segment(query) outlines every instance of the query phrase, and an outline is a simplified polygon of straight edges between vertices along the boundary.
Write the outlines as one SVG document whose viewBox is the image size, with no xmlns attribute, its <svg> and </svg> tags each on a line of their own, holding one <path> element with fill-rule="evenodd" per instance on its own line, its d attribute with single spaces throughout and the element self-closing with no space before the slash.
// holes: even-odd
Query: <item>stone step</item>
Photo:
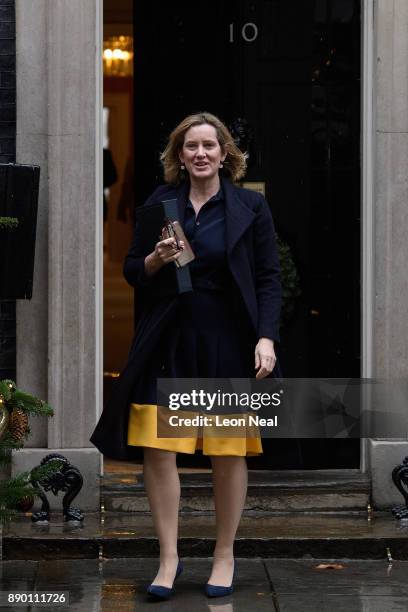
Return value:
<svg viewBox="0 0 408 612">
<path fill-rule="evenodd" d="M 318 511 L 365 511 L 370 501 L 370 478 L 358 470 L 271 471 L 259 470 L 250 470 L 245 512 L 252 511 L 264 512 L 279 511 L 289 512 Z M 104 474 L 102 490 L 102 498 L 105 511 L 120 512 L 149 512 L 149 506 L 144 486 L 142 473 L 118 472 Z M 211 472 L 180 473 L 181 491 L 180 512 L 214 512 L 214 505 Z"/>
<path fill-rule="evenodd" d="M 249 513 L 241 518 L 234 549 L 236 557 L 256 558 L 383 559 L 386 564 L 388 548 L 393 559 L 408 560 L 408 527 L 395 519 L 390 512 L 374 512 L 371 517 L 366 514 L 316 513 L 275 514 Z M 52 516 L 49 526 L 32 525 L 29 515 L 22 515 L 5 527 L 3 539 L 3 558 L 28 560 L 72 558 L 158 557 L 159 549 L 150 514 L 138 513 L 106 513 L 88 513 L 81 527 L 72 527 L 63 523 L 61 514 Z M 182 557 L 207 557 L 212 555 L 215 543 L 215 517 L 204 513 L 179 515 L 179 552 Z"/>
</svg>

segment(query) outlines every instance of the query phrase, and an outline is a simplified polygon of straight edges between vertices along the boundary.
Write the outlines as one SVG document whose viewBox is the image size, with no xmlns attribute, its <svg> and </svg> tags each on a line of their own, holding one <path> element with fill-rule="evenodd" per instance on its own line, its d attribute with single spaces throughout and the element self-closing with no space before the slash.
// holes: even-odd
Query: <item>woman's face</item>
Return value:
<svg viewBox="0 0 408 612">
<path fill-rule="evenodd" d="M 183 147 L 179 155 L 181 162 L 185 164 L 186 169 L 190 176 L 196 179 L 210 179 L 218 173 L 221 162 L 225 160 L 226 156 L 223 152 L 217 138 L 216 130 L 212 125 L 206 124 L 190 127 L 185 134 Z"/>
</svg>

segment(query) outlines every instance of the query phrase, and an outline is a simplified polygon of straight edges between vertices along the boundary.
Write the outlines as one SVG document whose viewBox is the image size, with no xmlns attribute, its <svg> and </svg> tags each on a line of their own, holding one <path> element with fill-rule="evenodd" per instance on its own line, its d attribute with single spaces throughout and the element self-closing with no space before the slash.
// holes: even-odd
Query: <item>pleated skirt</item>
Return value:
<svg viewBox="0 0 408 612">
<path fill-rule="evenodd" d="M 143 374 L 135 383 L 131 397 L 128 428 L 128 445 L 150 447 L 191 454 L 199 450 L 208 455 L 250 456 L 262 454 L 262 445 L 258 430 L 253 425 L 239 429 L 239 436 L 233 438 L 230 431 L 227 437 L 206 434 L 205 428 L 190 428 L 188 437 L 173 437 L 169 438 L 158 436 L 158 426 L 162 416 L 157 406 L 157 378 L 248 378 L 254 376 L 254 352 L 256 340 L 240 297 L 233 292 L 196 289 L 180 296 L 180 307 L 174 319 L 165 331 L 156 349 L 147 364 Z"/>
</svg>

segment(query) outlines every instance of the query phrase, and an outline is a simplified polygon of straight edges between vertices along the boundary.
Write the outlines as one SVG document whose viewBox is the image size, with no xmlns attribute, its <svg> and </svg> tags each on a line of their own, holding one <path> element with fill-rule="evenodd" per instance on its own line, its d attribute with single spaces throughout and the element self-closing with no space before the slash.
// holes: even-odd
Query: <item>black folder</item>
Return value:
<svg viewBox="0 0 408 612">
<path fill-rule="evenodd" d="M 138 234 L 142 251 L 146 255 L 150 253 L 154 250 L 156 244 L 160 239 L 162 229 L 167 219 L 180 222 L 177 199 L 169 199 L 153 205 L 137 208 L 135 212 L 136 222 L 139 226 L 139 230 Z M 192 287 L 190 271 L 188 265 L 179 268 L 173 263 L 169 263 L 160 270 L 158 274 L 158 280 L 162 280 L 160 294 L 167 294 L 169 286 L 173 285 L 176 289 L 177 294 L 192 291 Z"/>
</svg>

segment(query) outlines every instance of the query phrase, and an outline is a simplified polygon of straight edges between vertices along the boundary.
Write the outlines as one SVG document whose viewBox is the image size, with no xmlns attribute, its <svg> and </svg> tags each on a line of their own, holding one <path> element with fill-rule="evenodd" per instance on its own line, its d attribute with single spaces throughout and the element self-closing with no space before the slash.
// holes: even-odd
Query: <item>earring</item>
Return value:
<svg viewBox="0 0 408 612">
<path fill-rule="evenodd" d="M 184 164 L 181 164 L 180 168 L 182 169 L 180 170 L 185 170 L 185 168 Z"/>
<path fill-rule="evenodd" d="M 223 168 L 223 163 L 221 162 L 219 166 L 219 168 Z"/>
</svg>

